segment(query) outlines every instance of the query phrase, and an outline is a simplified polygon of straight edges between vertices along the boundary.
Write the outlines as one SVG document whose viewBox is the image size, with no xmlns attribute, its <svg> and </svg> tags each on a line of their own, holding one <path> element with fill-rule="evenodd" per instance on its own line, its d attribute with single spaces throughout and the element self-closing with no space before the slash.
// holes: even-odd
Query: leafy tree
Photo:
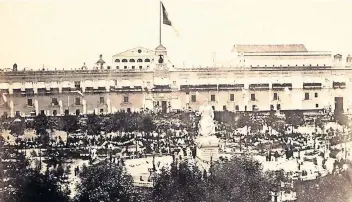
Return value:
<svg viewBox="0 0 352 202">
<path fill-rule="evenodd" d="M 40 113 L 42 114 L 37 115 L 34 120 L 34 126 L 36 133 L 39 137 L 39 141 L 41 142 L 43 146 L 47 146 L 49 142 L 50 139 L 47 130 L 49 128 L 49 124 L 48 117 L 44 114 Z"/>
<path fill-rule="evenodd" d="M 106 161 L 96 164 L 91 166 L 83 170 L 80 174 L 81 181 L 77 187 L 78 193 L 76 197 L 76 201 L 81 202 L 107 202 L 134 201 L 134 190 L 132 182 L 132 177 L 128 175 L 123 167 L 118 166 L 114 164 L 110 164 Z"/>
<path fill-rule="evenodd" d="M 337 202 L 346 202 L 352 200 L 352 194 L 351 192 L 352 188 L 352 184 L 351 179 L 347 172 L 340 175 L 329 175 L 320 178 L 316 180 L 306 181 L 301 181 L 296 184 L 297 192 L 297 201 L 314 202 L 328 202 L 332 201 Z"/>
<path fill-rule="evenodd" d="M 62 117 L 59 123 L 59 128 L 64 131 L 68 133 L 67 134 L 76 132 L 79 129 L 78 120 L 77 116 L 70 115 L 66 115 Z"/>
<path fill-rule="evenodd" d="M 291 131 L 293 135 L 294 128 L 298 126 L 300 126 L 304 124 L 304 116 L 302 112 L 298 111 L 290 111 L 285 114 L 286 119 L 286 123 L 291 125 Z"/>
<path fill-rule="evenodd" d="M 265 174 L 263 173 L 261 165 L 259 162 L 254 160 L 247 157 L 236 157 L 228 161 L 220 164 L 218 163 L 212 166 L 210 170 L 209 182 L 208 186 L 207 195 L 207 201 L 225 201 L 248 202 L 266 202 L 270 200 L 270 193 L 271 189 L 270 182 Z"/>
<path fill-rule="evenodd" d="M 29 169 L 25 169 L 22 173 L 17 173 L 15 178 L 16 182 L 12 187 L 11 193 L 5 195 L 5 201 L 10 202 L 45 202 L 50 201 L 54 202 L 69 201 L 69 197 L 68 196 L 69 192 L 67 188 L 61 187 L 56 179 L 53 175 L 39 173 L 41 171 Z"/>
<path fill-rule="evenodd" d="M 9 127 L 10 131 L 10 134 L 14 136 L 22 136 L 24 134 L 25 124 L 24 120 L 18 119 L 17 119 L 11 123 Z"/>
<path fill-rule="evenodd" d="M 163 168 L 159 176 L 157 176 L 153 190 L 153 202 L 162 202 L 166 201 L 175 202 L 181 201 L 186 202 L 191 202 L 203 201 L 205 198 L 206 187 L 207 187 L 205 182 L 202 178 L 202 173 L 197 167 L 189 166 L 187 162 L 181 162 L 178 167 L 176 163 L 172 163 L 170 168 Z"/>
</svg>

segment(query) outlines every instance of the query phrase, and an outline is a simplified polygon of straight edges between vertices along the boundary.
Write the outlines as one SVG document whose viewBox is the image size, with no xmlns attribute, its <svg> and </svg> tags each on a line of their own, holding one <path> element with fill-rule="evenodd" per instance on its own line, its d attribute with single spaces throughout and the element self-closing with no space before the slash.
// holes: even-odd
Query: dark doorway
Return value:
<svg viewBox="0 0 352 202">
<path fill-rule="evenodd" d="M 80 114 L 80 110 L 78 109 L 76 109 L 76 116 L 79 116 Z"/>
<path fill-rule="evenodd" d="M 162 101 L 162 112 L 165 113 L 167 112 L 167 102 L 166 101 Z"/>
<path fill-rule="evenodd" d="M 335 115 L 338 116 L 342 115 L 344 111 L 343 106 L 343 97 L 335 97 Z"/>
</svg>

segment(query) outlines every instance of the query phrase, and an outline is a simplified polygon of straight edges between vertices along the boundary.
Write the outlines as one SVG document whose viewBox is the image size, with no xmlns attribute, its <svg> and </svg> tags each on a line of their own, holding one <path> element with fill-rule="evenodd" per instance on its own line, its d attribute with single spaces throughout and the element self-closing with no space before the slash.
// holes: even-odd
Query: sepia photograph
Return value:
<svg viewBox="0 0 352 202">
<path fill-rule="evenodd" d="M 70 0 L 0 0 L 0 202 L 352 202 L 352 1 L 346 0 Z"/>
</svg>

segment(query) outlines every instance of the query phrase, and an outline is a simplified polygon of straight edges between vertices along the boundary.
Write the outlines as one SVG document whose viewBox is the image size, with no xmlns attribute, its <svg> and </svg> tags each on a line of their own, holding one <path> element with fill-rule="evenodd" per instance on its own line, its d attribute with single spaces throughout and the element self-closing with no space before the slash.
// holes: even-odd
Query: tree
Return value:
<svg viewBox="0 0 352 202">
<path fill-rule="evenodd" d="M 266 175 L 263 173 L 261 165 L 259 162 L 254 160 L 247 157 L 235 157 L 228 162 L 217 163 L 211 167 L 210 172 L 208 188 L 207 192 L 207 201 L 225 201 L 248 202 L 266 202 L 270 200 L 270 192 L 272 189 L 269 181 Z"/>
<path fill-rule="evenodd" d="M 38 171 L 28 169 L 23 175 L 23 173 L 17 177 L 16 185 L 13 190 L 12 194 L 8 195 L 4 201 L 11 202 L 43 202 L 52 201 L 54 202 L 69 201 L 68 193 L 69 193 L 67 188 L 62 191 L 58 182 L 54 176 L 46 174 L 42 174 Z"/>
<path fill-rule="evenodd" d="M 153 202 L 162 202 L 166 201 L 175 202 L 182 201 L 187 202 L 195 201 L 193 202 L 202 201 L 205 199 L 206 185 L 205 181 L 202 178 L 202 172 L 196 167 L 191 166 L 186 162 L 181 162 L 177 167 L 177 163 L 172 163 L 170 168 L 163 168 L 160 174 L 157 176 L 153 190 Z"/>
<path fill-rule="evenodd" d="M 352 196 L 351 189 L 352 191 L 352 185 L 350 176 L 348 176 L 348 173 L 342 173 L 342 175 L 329 175 L 320 178 L 316 180 L 308 181 L 301 181 L 296 184 L 297 190 L 297 201 L 314 202 L 328 202 L 332 201 L 339 202 L 346 202 L 351 200 Z"/>
<path fill-rule="evenodd" d="M 40 143 L 44 146 L 47 146 L 49 142 L 50 139 L 47 130 L 49 128 L 49 124 L 48 117 L 44 114 L 40 113 L 42 114 L 37 115 L 34 120 L 34 126 L 36 133 L 39 137 L 39 139 Z"/>
<path fill-rule="evenodd" d="M 80 174 L 81 181 L 77 187 L 78 192 L 76 197 L 76 201 L 81 202 L 115 202 L 126 201 L 126 202 L 134 200 L 134 190 L 132 182 L 132 177 L 126 173 L 126 170 L 122 167 L 112 164 L 110 165 L 108 161 L 104 161 L 97 164 L 91 166 L 83 170 Z"/>
<path fill-rule="evenodd" d="M 286 119 L 286 123 L 291 125 L 291 131 L 293 135 L 294 128 L 298 126 L 300 126 L 304 124 L 304 116 L 302 112 L 298 111 L 290 111 L 285 114 Z"/>
</svg>

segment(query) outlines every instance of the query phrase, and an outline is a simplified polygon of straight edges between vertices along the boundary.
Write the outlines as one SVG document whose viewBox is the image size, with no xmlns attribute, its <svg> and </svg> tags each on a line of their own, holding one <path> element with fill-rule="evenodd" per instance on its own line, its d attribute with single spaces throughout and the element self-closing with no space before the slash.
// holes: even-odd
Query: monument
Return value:
<svg viewBox="0 0 352 202">
<path fill-rule="evenodd" d="M 216 160 L 218 156 L 219 150 L 218 152 L 219 146 L 219 140 L 215 135 L 214 112 L 212 108 L 209 104 L 207 98 L 202 106 L 200 106 L 199 110 L 196 115 L 201 116 L 198 127 L 199 127 L 198 136 L 196 139 L 197 147 L 197 157 L 202 160 L 205 161 L 210 161 L 211 158 Z"/>
</svg>

